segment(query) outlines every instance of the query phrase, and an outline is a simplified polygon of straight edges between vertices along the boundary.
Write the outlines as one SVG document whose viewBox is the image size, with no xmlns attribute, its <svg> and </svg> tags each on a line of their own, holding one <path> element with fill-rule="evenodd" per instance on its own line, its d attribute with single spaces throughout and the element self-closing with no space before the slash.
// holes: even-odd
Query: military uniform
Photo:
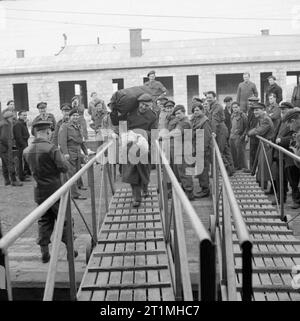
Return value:
<svg viewBox="0 0 300 321">
<path fill-rule="evenodd" d="M 267 114 L 264 114 L 258 118 L 258 123 L 256 127 L 247 132 L 249 137 L 258 135 L 266 139 L 271 140 L 274 135 L 274 127 L 273 123 L 271 119 Z M 266 187 L 268 180 L 270 180 L 270 175 L 266 160 L 262 149 L 260 149 L 258 161 L 257 181 L 259 182 L 261 187 L 264 188 Z M 271 164 L 271 148 L 266 144 L 264 145 L 267 157 L 268 163 Z M 264 104 L 259 103 L 251 107 L 254 108 L 265 108 Z M 264 182 L 261 182 L 260 174 L 262 170 L 264 167 Z"/>
<path fill-rule="evenodd" d="M 56 124 L 55 129 L 52 136 L 51 141 L 51 142 L 57 146 L 58 146 L 58 135 L 60 128 L 61 127 L 63 123 L 65 123 L 69 121 L 69 117 L 63 117 L 63 118 L 59 120 Z M 63 104 L 61 107 L 62 112 L 64 110 L 70 111 L 72 109 L 71 105 L 67 104 Z"/>
<path fill-rule="evenodd" d="M 77 96 L 77 95 L 73 97 L 71 101 L 72 105 L 72 108 L 78 110 L 79 116 L 80 114 L 79 120 L 82 130 L 82 134 L 85 140 L 88 140 L 88 136 L 87 125 L 84 115 L 85 108 L 83 104 L 79 101 L 81 101 L 80 96 Z"/>
<path fill-rule="evenodd" d="M 17 182 L 15 168 L 15 164 L 13 154 L 13 122 L 7 119 L 13 117 L 13 112 L 9 111 L 5 111 L 7 112 L 3 112 L 3 118 L 0 122 L 0 155 L 2 162 L 2 168 L 3 176 L 5 180 L 5 185 L 11 184 L 17 186 L 22 185 L 21 183 Z"/>
<path fill-rule="evenodd" d="M 225 117 L 223 108 L 216 100 L 210 107 L 208 116 L 212 130 L 216 135 L 216 140 L 221 153 L 224 164 L 229 174 L 232 174 L 234 171 L 233 166 L 233 162 L 228 140 L 229 135 L 227 127 L 225 124 Z"/>
<path fill-rule="evenodd" d="M 57 147 L 48 140 L 43 138 L 35 138 L 33 142 L 24 150 L 24 156 L 30 167 L 33 176 L 36 182 L 36 185 L 34 189 L 34 199 L 37 204 L 41 204 L 57 190 L 61 187 L 61 173 L 67 173 L 68 169 L 67 161 L 64 159 Z M 50 238 L 53 231 L 59 208 L 59 201 L 46 211 L 38 221 L 38 237 L 37 242 L 43 250 L 46 246 L 47 250 L 50 242 Z M 45 121 L 39 121 L 33 125 L 36 130 L 49 128 L 52 123 Z M 65 244 L 67 240 L 66 235 L 66 229 L 65 226 L 62 239 Z"/>
<path fill-rule="evenodd" d="M 143 188 L 144 193 L 147 194 L 148 186 L 150 178 L 150 174 L 151 164 L 144 164 L 140 163 L 136 164 L 131 164 L 130 163 L 122 165 L 122 181 L 131 185 L 133 195 L 135 202 L 141 202 L 141 192 Z M 151 109 L 147 109 L 144 113 L 140 113 L 138 108 L 127 115 L 127 124 L 128 130 L 142 129 L 146 131 L 148 135 L 147 139 L 150 140 L 150 131 L 155 128 L 157 121 L 155 113 Z M 151 96 L 147 94 L 142 94 L 138 99 L 139 102 L 147 101 L 146 102 L 152 101 Z"/>
<path fill-rule="evenodd" d="M 60 149 L 64 155 L 69 155 L 68 161 L 71 165 L 71 169 L 69 172 L 70 177 L 74 175 L 81 168 L 82 158 L 81 149 L 87 156 L 87 150 L 83 142 L 83 138 L 82 131 L 81 127 L 79 123 L 77 124 L 71 121 L 62 124 L 59 131 L 58 136 L 58 142 Z M 80 194 L 78 191 L 77 186 L 82 186 L 82 182 L 78 182 L 78 184 L 73 184 L 71 191 L 73 198 L 79 198 Z"/>
</svg>

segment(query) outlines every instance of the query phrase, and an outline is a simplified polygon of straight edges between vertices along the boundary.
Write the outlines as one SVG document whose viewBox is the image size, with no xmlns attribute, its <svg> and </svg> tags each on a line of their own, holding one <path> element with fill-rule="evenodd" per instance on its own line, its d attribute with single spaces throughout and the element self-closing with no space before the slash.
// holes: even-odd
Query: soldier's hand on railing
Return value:
<svg viewBox="0 0 300 321">
<path fill-rule="evenodd" d="M 70 155 L 69 154 L 65 154 L 64 156 L 66 160 L 69 160 L 70 159 Z"/>
<path fill-rule="evenodd" d="M 212 132 L 212 135 L 215 139 L 216 137 L 216 133 Z"/>
<path fill-rule="evenodd" d="M 249 139 L 248 135 L 245 135 L 245 142 L 246 144 L 249 140 Z"/>
<path fill-rule="evenodd" d="M 275 139 L 276 144 L 280 144 L 281 140 L 281 138 L 276 138 L 276 141 Z"/>
</svg>

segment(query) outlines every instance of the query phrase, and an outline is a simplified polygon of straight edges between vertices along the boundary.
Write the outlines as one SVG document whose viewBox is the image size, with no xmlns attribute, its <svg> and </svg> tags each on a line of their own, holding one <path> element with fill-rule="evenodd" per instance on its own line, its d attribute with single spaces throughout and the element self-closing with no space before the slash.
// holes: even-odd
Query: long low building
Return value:
<svg viewBox="0 0 300 321">
<path fill-rule="evenodd" d="M 238 85 L 243 79 L 243 72 L 250 72 L 251 79 L 256 85 L 260 96 L 264 96 L 268 76 L 272 74 L 277 77 L 277 82 L 283 89 L 283 98 L 289 101 L 300 72 L 300 35 L 288 35 L 274 36 L 265 31 L 260 36 L 210 39 L 201 39 L 178 41 L 153 42 L 147 39 L 142 39 L 142 29 L 130 29 L 130 43 L 103 44 L 70 46 L 66 45 L 58 55 L 47 57 L 28 57 L 5 59 L 0 61 L 0 99 L 3 109 L 8 99 L 14 99 L 18 110 L 23 109 L 28 110 L 30 118 L 37 113 L 36 104 L 40 101 L 48 101 L 48 111 L 60 118 L 60 105 L 65 102 L 70 101 L 74 94 L 81 94 L 86 108 L 92 91 L 96 91 L 108 103 L 113 92 L 119 89 L 143 84 L 149 71 L 154 69 L 158 80 L 162 82 L 168 90 L 170 98 L 183 105 L 190 106 L 190 101 L 194 95 L 202 95 L 204 91 L 213 90 L 217 92 L 218 98 L 222 101 L 227 94 L 235 98 Z"/>
</svg>

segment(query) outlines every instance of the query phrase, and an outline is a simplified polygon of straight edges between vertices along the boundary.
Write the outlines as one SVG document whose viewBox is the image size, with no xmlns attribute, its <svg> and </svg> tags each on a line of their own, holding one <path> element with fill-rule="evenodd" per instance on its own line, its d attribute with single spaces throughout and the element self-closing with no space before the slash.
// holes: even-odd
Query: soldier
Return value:
<svg viewBox="0 0 300 321">
<path fill-rule="evenodd" d="M 131 185 L 134 202 L 133 203 L 133 207 L 137 207 L 140 205 L 142 194 L 142 190 L 145 197 L 149 196 L 148 195 L 148 186 L 150 178 L 150 164 L 144 164 L 140 163 L 136 164 L 130 164 L 130 163 L 122 165 L 122 181 Z M 151 110 L 153 102 L 152 97 L 148 94 L 142 94 L 138 99 L 139 104 L 138 109 L 133 111 L 127 115 L 127 124 L 128 130 L 136 130 L 141 129 L 147 132 L 148 136 L 147 138 L 149 142 L 151 135 L 151 130 L 155 128 L 156 122 L 156 117 L 155 113 Z"/>
<path fill-rule="evenodd" d="M 155 105 L 156 106 L 153 106 L 154 111 L 157 112 L 158 109 L 156 105 L 156 102 L 159 96 L 164 95 L 166 96 L 168 93 L 167 89 L 164 86 L 160 81 L 155 80 L 155 71 L 153 70 L 147 74 L 147 76 L 149 79 L 144 85 L 150 88 L 152 95 L 153 101 Z"/>
<path fill-rule="evenodd" d="M 82 128 L 79 122 L 79 113 L 76 109 L 72 109 L 69 115 L 70 119 L 68 122 L 64 122 L 61 126 L 58 135 L 58 144 L 65 158 L 67 159 L 71 166 L 71 169 L 67 175 L 72 176 L 80 169 L 83 159 L 83 157 L 81 153 L 81 149 L 87 156 L 88 152 L 83 142 Z M 74 184 L 71 189 L 71 194 L 74 199 L 84 200 L 87 197 L 81 196 L 77 188 L 86 189 L 84 186 L 83 188 L 80 182 Z"/>
<path fill-rule="evenodd" d="M 209 181 L 209 169 L 211 161 L 211 133 L 212 133 L 208 118 L 205 115 L 205 111 L 203 106 L 199 101 L 198 104 L 195 103 L 192 109 L 193 114 L 191 118 L 191 123 L 193 131 L 193 148 L 195 152 L 197 143 L 196 138 L 196 133 L 197 129 L 204 129 L 204 167 L 202 173 L 198 176 L 199 184 L 201 188 L 201 192 L 196 196 L 200 198 L 210 196 Z"/>
<path fill-rule="evenodd" d="M 0 122 L 0 155 L 2 162 L 2 169 L 3 175 L 5 182 L 5 186 L 9 185 L 16 186 L 22 186 L 23 184 L 17 181 L 16 176 L 15 169 L 15 165 L 13 155 L 13 122 L 14 114 L 10 109 L 5 109 L 2 113 L 2 118 L 3 118 Z"/>
<path fill-rule="evenodd" d="M 243 77 L 244 81 L 239 84 L 237 92 L 237 102 L 239 103 L 241 111 L 245 113 L 249 112 L 248 111 L 248 98 L 252 96 L 258 97 L 258 92 L 256 86 L 253 82 L 250 81 L 250 73 L 246 71 L 243 75 Z"/>
<path fill-rule="evenodd" d="M 81 103 L 81 99 L 79 95 L 75 95 L 72 99 L 71 102 L 72 108 L 77 110 L 79 114 L 79 122 L 81 126 L 82 130 L 83 138 L 86 140 L 88 140 L 88 136 L 87 125 L 84 115 L 85 106 Z"/>
<path fill-rule="evenodd" d="M 55 129 L 52 137 L 51 142 L 57 146 L 58 146 L 58 135 L 60 128 L 62 124 L 68 122 L 69 120 L 69 114 L 72 109 L 72 107 L 70 104 L 66 103 L 64 103 L 63 105 L 62 103 L 61 109 L 60 107 L 63 117 L 63 118 L 58 121 L 55 127 Z"/>
<path fill-rule="evenodd" d="M 247 134 L 245 137 L 245 143 L 247 143 L 250 139 L 249 145 L 249 168 L 250 169 L 246 168 L 242 171 L 246 173 L 251 173 L 254 163 L 257 150 L 259 145 L 259 141 L 254 135 L 249 138 Z M 258 118 L 255 117 L 254 114 L 252 106 L 258 102 L 259 98 L 255 96 L 252 96 L 248 98 L 248 114 L 247 131 L 246 131 L 248 134 L 248 131 L 256 127 L 258 123 Z"/>
<path fill-rule="evenodd" d="M 231 130 L 231 123 L 232 107 L 231 107 L 233 99 L 229 96 L 226 96 L 224 99 L 225 106 L 224 111 L 225 119 L 225 123 L 228 129 L 229 134 Z"/>
<path fill-rule="evenodd" d="M 233 163 L 232 157 L 228 141 L 228 137 L 229 135 L 228 130 L 225 124 L 225 117 L 223 108 L 216 99 L 216 93 L 212 91 L 207 91 L 207 101 L 210 106 L 210 108 L 208 116 L 212 130 L 216 135 L 216 141 L 220 150 L 225 167 L 229 176 L 232 176 L 234 172 Z"/>
<path fill-rule="evenodd" d="M 279 106 L 276 101 L 277 96 L 276 95 L 275 93 L 271 93 L 268 97 L 269 97 L 269 104 L 266 109 L 266 111 L 270 118 L 272 119 L 275 130 L 279 125 L 281 121 L 281 112 Z"/>
<path fill-rule="evenodd" d="M 29 174 L 30 170 L 26 161 L 25 161 L 23 165 L 23 153 L 24 149 L 28 146 L 28 140 L 30 136 L 27 126 L 26 122 L 27 118 L 27 112 L 25 111 L 19 111 L 18 114 L 19 117 L 17 121 L 13 127 L 13 132 L 18 152 L 18 160 L 19 162 L 18 167 L 19 177 L 20 181 L 24 181 L 29 180 L 26 176 L 26 173 Z"/>
<path fill-rule="evenodd" d="M 67 173 L 68 169 L 68 163 L 61 154 L 57 147 L 50 142 L 52 122 L 40 120 L 33 124 L 35 134 L 36 134 L 34 141 L 24 151 L 24 157 L 28 163 L 32 172 L 34 178 L 36 182 L 36 186 L 34 190 L 34 196 L 35 202 L 39 205 L 41 204 L 57 190 L 61 187 L 61 173 Z M 37 244 L 41 247 L 42 261 L 43 263 L 47 263 L 50 259 L 49 248 L 50 238 L 53 231 L 59 208 L 59 200 L 54 205 L 45 212 L 38 220 L 38 235 Z M 62 240 L 65 244 L 67 243 L 66 230 L 66 226 L 64 226 Z M 74 257 L 78 255 L 77 251 L 74 251 Z"/>
<path fill-rule="evenodd" d="M 266 106 L 262 103 L 257 103 L 252 105 L 254 116 L 258 119 L 258 123 L 256 127 L 248 131 L 248 136 L 251 137 L 258 135 L 263 137 L 266 139 L 271 140 L 274 135 L 274 128 L 273 123 L 269 116 L 265 113 Z M 270 178 L 270 174 L 267 165 L 267 160 L 271 165 L 271 149 L 269 145 L 265 144 L 265 150 L 268 158 L 266 161 L 264 154 L 264 150 L 260 149 L 258 161 L 257 181 L 258 181 L 263 189 L 266 189 L 268 181 Z M 262 183 L 260 175 L 263 167 L 264 169 L 264 180 Z"/>
<path fill-rule="evenodd" d="M 32 126 L 31 133 L 34 137 L 35 135 L 34 130 L 34 126 L 35 122 L 42 121 L 40 120 L 46 121 L 50 121 L 51 123 L 51 124 L 50 128 L 52 132 L 55 130 L 56 122 L 54 115 L 51 113 L 47 113 L 47 103 L 45 102 L 39 102 L 37 105 L 37 107 L 39 111 L 39 115 L 35 117 L 33 121 L 32 122 Z"/>
<path fill-rule="evenodd" d="M 272 75 L 267 78 L 269 83 L 268 87 L 266 89 L 266 106 L 270 105 L 269 104 L 269 96 L 271 93 L 275 93 L 276 95 L 276 102 L 279 104 L 282 100 L 282 89 L 276 82 L 276 77 Z"/>
<path fill-rule="evenodd" d="M 158 129 L 168 129 L 168 124 L 172 116 L 172 112 L 175 105 L 175 102 L 171 100 L 167 100 L 164 104 L 159 115 L 158 122 Z"/>
</svg>

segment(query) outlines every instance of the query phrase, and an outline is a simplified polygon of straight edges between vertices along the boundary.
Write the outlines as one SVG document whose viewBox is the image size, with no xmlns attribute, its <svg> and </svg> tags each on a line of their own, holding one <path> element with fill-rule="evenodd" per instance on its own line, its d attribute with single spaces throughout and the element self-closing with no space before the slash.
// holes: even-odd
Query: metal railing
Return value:
<svg viewBox="0 0 300 321">
<path fill-rule="evenodd" d="M 171 268 L 172 281 L 176 300 L 193 300 L 192 286 L 190 277 L 183 221 L 183 212 L 188 217 L 199 241 L 199 300 L 206 301 L 216 301 L 216 274 L 215 247 L 209 235 L 180 185 L 160 145 L 159 141 L 156 141 L 156 145 L 158 161 L 157 169 L 160 207 L 162 211 L 162 217 L 164 232 Z M 168 180 L 172 188 L 172 199 L 169 203 L 168 190 Z"/>
<path fill-rule="evenodd" d="M 221 156 L 215 137 L 213 135 L 212 140 L 212 154 L 213 162 L 212 167 L 213 185 L 212 183 L 214 210 L 214 214 L 211 218 L 211 230 L 212 236 L 216 243 L 218 250 L 218 260 L 220 269 L 221 287 L 221 291 L 222 299 L 226 301 L 237 301 L 237 277 L 236 273 L 232 235 L 234 226 L 236 231 L 239 244 L 242 255 L 242 265 L 241 269 L 242 277 L 241 283 L 242 301 L 251 301 L 252 293 L 252 244 L 248 230 L 243 218 L 237 201 L 231 186 L 230 181 Z"/>
<path fill-rule="evenodd" d="M 75 277 L 75 269 L 73 239 L 73 233 L 70 189 L 84 173 L 88 172 L 88 180 L 91 197 L 92 232 L 88 229 L 92 239 L 92 248 L 97 244 L 97 219 L 100 227 L 106 213 L 102 213 L 100 205 L 98 211 L 98 218 L 96 211 L 95 186 L 95 181 L 94 164 L 99 163 L 99 159 L 106 153 L 109 147 L 113 145 L 114 141 L 108 141 L 102 145 L 96 155 L 89 160 L 80 170 L 65 183 L 54 193 L 35 209 L 18 224 L 0 239 L 0 248 L 7 254 L 7 249 L 38 219 L 60 199 L 59 209 L 53 235 L 53 243 L 45 287 L 43 300 L 47 301 L 52 300 L 54 291 L 56 270 L 58 259 L 59 248 L 63 232 L 63 228 L 66 220 L 67 236 L 67 256 L 69 269 L 70 291 L 70 300 L 76 300 L 77 287 Z M 103 172 L 101 177 L 100 186 L 105 185 L 100 190 L 101 195 L 103 188 L 105 193 L 105 199 L 108 200 L 108 186 L 107 177 L 111 172 L 108 164 L 101 164 L 105 168 L 100 172 Z M 114 191 L 112 177 L 108 178 L 113 195 Z M 105 211 L 108 212 L 108 204 Z M 84 222 L 87 228 L 88 227 L 85 221 Z"/>
<path fill-rule="evenodd" d="M 256 137 L 258 138 L 260 143 L 259 148 L 257 152 L 258 162 L 262 164 L 266 162 L 267 166 L 270 176 L 271 183 L 274 191 L 275 201 L 277 205 L 277 209 L 278 209 L 280 213 L 280 217 L 282 221 L 287 221 L 284 210 L 284 172 L 283 153 L 287 156 L 300 163 L 300 157 L 296 155 L 284 148 L 258 135 Z M 277 194 L 276 187 L 274 183 L 274 179 L 272 175 L 271 166 L 269 162 L 267 153 L 265 149 L 265 144 L 266 144 L 278 151 L 279 156 L 278 159 L 279 180 L 277 186 L 279 186 L 279 203 Z M 260 174 L 260 178 L 261 182 L 264 182 L 265 178 L 264 166 L 261 166 Z"/>
</svg>

